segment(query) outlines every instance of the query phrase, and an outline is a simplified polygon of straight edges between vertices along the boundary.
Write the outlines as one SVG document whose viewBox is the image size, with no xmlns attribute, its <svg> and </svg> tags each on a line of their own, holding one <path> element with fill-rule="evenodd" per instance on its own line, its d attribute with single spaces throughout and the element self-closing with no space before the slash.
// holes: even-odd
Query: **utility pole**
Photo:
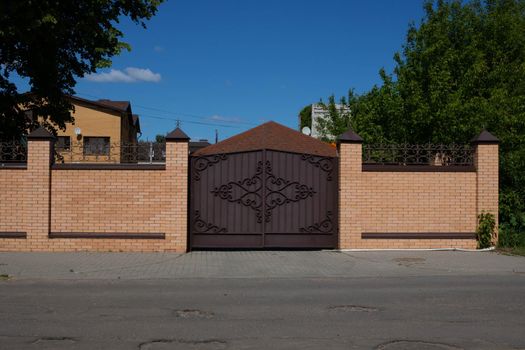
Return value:
<svg viewBox="0 0 525 350">
<path fill-rule="evenodd" d="M 219 143 L 218 142 L 218 129 L 215 129 L 215 144 Z"/>
</svg>

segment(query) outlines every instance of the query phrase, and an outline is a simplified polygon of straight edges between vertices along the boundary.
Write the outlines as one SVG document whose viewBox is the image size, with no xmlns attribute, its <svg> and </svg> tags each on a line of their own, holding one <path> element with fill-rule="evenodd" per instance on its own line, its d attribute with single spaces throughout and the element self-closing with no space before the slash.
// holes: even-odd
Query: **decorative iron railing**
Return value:
<svg viewBox="0 0 525 350">
<path fill-rule="evenodd" d="M 0 142 L 0 163 L 27 163 L 27 146 L 24 142 L 13 141 L 11 142 Z"/>
<path fill-rule="evenodd" d="M 55 162 L 58 163 L 148 163 L 161 163 L 165 162 L 166 147 L 165 143 L 148 142 L 128 143 L 107 143 L 99 142 L 94 144 L 90 144 L 83 142 L 77 142 L 67 145 L 55 145 Z"/>
<path fill-rule="evenodd" d="M 405 144 L 373 144 L 371 145 L 364 145 L 363 150 L 363 164 L 370 164 L 393 165 L 415 165 L 438 166 L 472 166 L 474 162 L 474 148 L 468 145 L 448 144 L 450 145 L 434 144 L 417 145 Z"/>
</svg>

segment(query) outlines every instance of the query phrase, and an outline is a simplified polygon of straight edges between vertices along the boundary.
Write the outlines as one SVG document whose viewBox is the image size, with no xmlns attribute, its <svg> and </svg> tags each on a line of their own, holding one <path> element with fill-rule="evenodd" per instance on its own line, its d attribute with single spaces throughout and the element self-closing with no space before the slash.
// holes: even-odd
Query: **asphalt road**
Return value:
<svg viewBox="0 0 525 350">
<path fill-rule="evenodd" d="M 484 275 L 480 273 L 466 276 L 404 276 L 269 278 L 180 278 L 141 280 L 108 279 L 80 280 L 35 279 L 0 281 L 0 349 L 7 349 L 318 349 L 492 349 L 525 349 L 525 275 L 508 273 Z"/>
</svg>

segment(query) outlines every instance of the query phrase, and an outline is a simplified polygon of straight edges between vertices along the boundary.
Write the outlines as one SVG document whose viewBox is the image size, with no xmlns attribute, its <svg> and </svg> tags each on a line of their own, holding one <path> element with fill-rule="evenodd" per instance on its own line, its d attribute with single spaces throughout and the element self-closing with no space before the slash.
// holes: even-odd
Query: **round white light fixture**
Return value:
<svg viewBox="0 0 525 350">
<path fill-rule="evenodd" d="M 81 135 L 81 129 L 78 127 L 76 127 L 74 131 L 77 136 L 80 135 Z"/>
</svg>

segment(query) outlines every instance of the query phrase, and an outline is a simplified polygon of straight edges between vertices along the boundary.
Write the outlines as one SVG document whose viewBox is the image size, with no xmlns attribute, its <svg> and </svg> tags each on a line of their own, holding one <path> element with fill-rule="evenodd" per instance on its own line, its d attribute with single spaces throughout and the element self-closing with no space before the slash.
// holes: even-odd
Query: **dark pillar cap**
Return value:
<svg viewBox="0 0 525 350">
<path fill-rule="evenodd" d="M 492 134 L 486 130 L 483 130 L 479 135 L 471 140 L 471 144 L 499 144 L 499 139 Z"/>
<path fill-rule="evenodd" d="M 178 126 L 177 128 L 172 131 L 166 135 L 166 141 L 169 142 L 188 142 L 190 139 L 187 134 L 182 131 Z"/>
<path fill-rule="evenodd" d="M 337 137 L 337 142 L 340 143 L 350 143 L 361 144 L 363 143 L 363 139 L 356 133 L 350 128 L 346 132 L 342 134 Z"/>
<path fill-rule="evenodd" d="M 42 126 L 30 133 L 27 137 L 28 140 L 49 140 L 51 141 L 56 139 L 54 135 L 51 133 L 45 128 Z"/>
</svg>

